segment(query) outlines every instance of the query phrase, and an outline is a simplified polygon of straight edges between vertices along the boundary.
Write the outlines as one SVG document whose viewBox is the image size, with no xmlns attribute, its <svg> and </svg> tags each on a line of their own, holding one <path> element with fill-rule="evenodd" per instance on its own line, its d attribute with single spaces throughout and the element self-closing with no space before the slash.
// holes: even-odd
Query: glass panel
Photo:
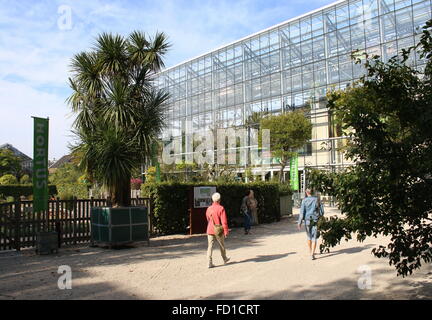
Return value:
<svg viewBox="0 0 432 320">
<path fill-rule="evenodd" d="M 312 41 L 310 40 L 302 43 L 301 49 L 302 55 L 302 62 L 303 64 L 311 62 L 313 58 L 312 55 Z"/>
<path fill-rule="evenodd" d="M 378 4 L 377 0 L 363 0 L 364 6 L 364 14 L 365 20 L 367 20 L 378 16 Z"/>
<path fill-rule="evenodd" d="M 338 54 L 338 44 L 336 32 L 331 32 L 326 35 L 327 39 L 327 43 L 328 49 L 327 56 L 329 57 L 334 56 Z"/>
<path fill-rule="evenodd" d="M 422 27 L 431 17 L 431 9 L 429 1 L 426 1 L 419 4 L 417 4 L 413 6 L 413 10 L 414 28 Z"/>
<path fill-rule="evenodd" d="M 281 93 L 281 77 L 280 73 L 276 73 L 271 75 L 271 96 L 280 95 Z"/>
<path fill-rule="evenodd" d="M 292 90 L 294 91 L 301 90 L 302 88 L 302 72 L 301 67 L 296 68 L 292 69 Z"/>
<path fill-rule="evenodd" d="M 291 47 L 291 52 L 290 50 L 291 56 L 291 64 L 292 66 L 296 66 L 301 65 L 301 59 L 302 55 L 301 51 L 301 47 L 300 43 L 296 44 L 293 44 Z"/>
<path fill-rule="evenodd" d="M 349 55 L 343 55 L 339 57 L 339 69 L 340 81 L 352 80 L 352 62 Z"/>
<path fill-rule="evenodd" d="M 251 96 L 252 100 L 256 100 L 261 98 L 261 90 L 260 79 L 258 78 L 259 79 L 252 80 L 251 87 Z"/>
<path fill-rule="evenodd" d="M 281 49 L 282 53 L 282 67 L 283 69 L 287 69 L 287 68 L 291 67 L 291 55 L 290 53 L 291 49 L 290 47 L 286 47 Z"/>
<path fill-rule="evenodd" d="M 315 37 L 323 34 L 323 18 L 321 13 L 315 15 L 314 16 L 313 14 L 311 23 L 312 31 L 312 36 Z"/>
<path fill-rule="evenodd" d="M 319 86 L 326 85 L 327 82 L 326 77 L 326 68 L 325 61 L 320 61 L 322 62 L 318 62 L 314 63 L 314 70 L 315 86 Z"/>
<path fill-rule="evenodd" d="M 326 58 L 325 57 L 325 48 L 324 37 L 322 36 L 313 39 L 313 56 L 314 60 L 318 60 Z"/>
<path fill-rule="evenodd" d="M 284 93 L 288 93 L 291 92 L 292 88 L 292 85 L 291 70 L 287 70 L 282 73 L 283 81 L 283 91 Z"/>
<path fill-rule="evenodd" d="M 395 0 L 395 10 L 397 10 L 403 8 L 404 8 L 411 5 L 411 0 Z"/>
<path fill-rule="evenodd" d="M 392 41 L 394 42 L 390 42 L 383 44 L 382 48 L 382 52 L 383 56 L 382 59 L 385 63 L 386 62 L 391 58 L 397 54 L 397 48 L 396 41 Z"/>
<path fill-rule="evenodd" d="M 300 27 L 301 37 L 302 41 L 307 40 L 311 38 L 311 20 L 310 15 L 309 17 L 303 18 L 300 22 Z"/>
<path fill-rule="evenodd" d="M 333 58 L 328 60 L 328 66 L 329 82 L 332 83 L 330 84 L 339 82 L 338 60 L 337 58 Z"/>
<path fill-rule="evenodd" d="M 410 35 L 412 35 L 414 31 L 413 28 L 413 24 L 411 7 L 408 8 L 404 9 L 403 9 L 396 12 L 396 26 L 397 34 L 398 38 L 404 37 Z"/>
<path fill-rule="evenodd" d="M 347 4 L 336 8 L 336 17 L 337 25 L 338 29 L 343 28 L 349 26 L 349 9 Z"/>
<path fill-rule="evenodd" d="M 241 84 L 239 84 L 235 86 L 235 103 L 238 104 L 243 103 L 243 85 Z"/>
<path fill-rule="evenodd" d="M 294 42 L 298 42 L 299 40 L 300 34 L 300 30 L 299 21 L 297 21 L 290 24 L 290 31 L 289 38 Z M 293 40 L 296 39 L 295 41 Z"/>
<path fill-rule="evenodd" d="M 271 93 L 270 84 L 270 76 L 266 76 L 261 78 L 261 97 L 266 98 L 264 97 L 269 97 Z"/>
<path fill-rule="evenodd" d="M 392 0 L 379 0 L 380 6 L 380 10 L 381 14 L 385 14 L 394 11 L 394 1 Z"/>
<path fill-rule="evenodd" d="M 384 41 L 391 41 L 396 39 L 396 30 L 395 25 L 396 27 L 394 13 L 390 13 L 381 17 L 383 32 Z M 370 44 L 372 45 L 376 44 L 375 42 L 374 44 Z"/>
<path fill-rule="evenodd" d="M 335 31 L 336 29 L 336 18 L 335 7 L 328 9 L 323 13 L 324 21 L 325 32 Z"/>
<path fill-rule="evenodd" d="M 365 21 L 365 31 L 366 43 L 366 47 L 369 47 L 377 45 L 381 43 L 380 39 L 380 35 L 379 22 L 378 18 L 376 18 L 369 20 Z M 393 27 L 393 33 L 394 31 L 394 25 Z"/>
<path fill-rule="evenodd" d="M 352 26 L 351 29 L 352 30 L 351 35 L 351 42 L 352 50 L 364 50 L 365 48 L 365 38 L 363 24 L 357 24 L 359 25 Z"/>
<path fill-rule="evenodd" d="M 350 31 L 350 27 L 343 29 L 338 32 L 338 52 L 343 53 L 350 53 L 351 51 L 351 46 Z"/>
<path fill-rule="evenodd" d="M 356 23 L 361 23 L 363 20 L 363 9 L 362 0 L 357 0 L 355 1 L 350 1 L 349 6 L 350 17 L 351 25 L 358 24 Z"/>
</svg>

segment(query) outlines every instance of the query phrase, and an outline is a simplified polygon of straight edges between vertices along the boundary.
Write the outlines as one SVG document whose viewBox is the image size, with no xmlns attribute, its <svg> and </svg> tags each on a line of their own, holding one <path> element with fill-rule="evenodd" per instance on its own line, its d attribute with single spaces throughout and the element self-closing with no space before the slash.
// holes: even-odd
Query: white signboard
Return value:
<svg viewBox="0 0 432 320">
<path fill-rule="evenodd" d="M 216 187 L 194 187 L 194 208 L 206 208 L 212 205 L 212 198 L 211 198 L 214 193 L 216 193 Z"/>
</svg>

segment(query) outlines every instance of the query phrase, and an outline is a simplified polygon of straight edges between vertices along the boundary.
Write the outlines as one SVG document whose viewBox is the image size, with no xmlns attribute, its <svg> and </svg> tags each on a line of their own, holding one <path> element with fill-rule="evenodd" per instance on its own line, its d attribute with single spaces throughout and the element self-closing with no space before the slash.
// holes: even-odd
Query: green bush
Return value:
<svg viewBox="0 0 432 320">
<path fill-rule="evenodd" d="M 150 196 L 154 198 L 154 218 L 153 223 L 155 230 L 158 234 L 166 234 L 185 233 L 189 224 L 188 209 L 190 188 L 197 186 L 216 186 L 218 191 L 222 197 L 221 204 L 224 206 L 227 213 L 229 225 L 233 226 L 235 222 L 242 221 L 242 217 L 240 211 L 241 202 L 248 189 L 252 189 L 258 202 L 258 217 L 260 222 L 264 223 L 268 223 L 280 220 L 279 192 L 279 188 L 277 183 L 256 182 L 247 184 L 243 183 L 202 183 L 198 184 L 188 183 L 164 182 L 157 184 L 152 183 L 143 184 L 141 188 L 143 196 Z"/>
<path fill-rule="evenodd" d="M 289 196 L 293 194 L 293 191 L 290 185 L 286 183 L 280 183 L 279 186 L 279 190 L 280 196 Z"/>
<path fill-rule="evenodd" d="M 14 175 L 10 174 L 7 174 L 0 177 L 0 185 L 14 185 L 18 184 L 18 180 L 17 179 Z"/>
<path fill-rule="evenodd" d="M 27 175 L 23 175 L 20 180 L 20 184 L 25 185 L 32 184 L 32 180 L 29 175 L 25 174 Z"/>
<path fill-rule="evenodd" d="M 19 199 L 21 195 L 22 196 L 28 197 L 32 195 L 33 195 L 33 186 L 31 185 L 0 185 L 0 194 L 2 194 L 5 198 L 9 197 L 13 197 L 15 199 Z M 49 185 L 48 189 L 49 195 L 53 195 L 57 194 L 57 187 L 54 185 Z"/>
</svg>

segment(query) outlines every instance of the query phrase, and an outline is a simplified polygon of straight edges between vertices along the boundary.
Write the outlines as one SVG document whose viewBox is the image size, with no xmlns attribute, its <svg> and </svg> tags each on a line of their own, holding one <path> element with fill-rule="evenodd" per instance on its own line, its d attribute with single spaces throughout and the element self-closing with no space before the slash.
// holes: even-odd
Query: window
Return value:
<svg viewBox="0 0 432 320">
<path fill-rule="evenodd" d="M 366 43 L 366 47 L 369 47 L 377 45 L 381 43 L 380 39 L 380 35 L 379 22 L 378 18 L 375 18 L 365 21 L 365 31 Z M 393 32 L 394 37 L 395 35 L 394 30 L 394 25 L 395 24 L 391 25 L 390 26 L 389 32 Z M 380 17 L 385 21 L 389 21 L 389 18 Z M 391 27 L 392 25 L 393 29 L 391 31 Z"/>
<path fill-rule="evenodd" d="M 413 34 L 414 30 L 413 29 L 413 23 L 411 7 L 408 8 L 404 9 L 403 9 L 396 12 L 396 30 L 398 38 L 400 38 Z"/>
<path fill-rule="evenodd" d="M 337 7 L 336 10 L 336 17 L 337 25 L 338 29 L 345 28 L 343 27 L 348 27 L 350 23 L 349 18 L 349 10 L 348 5 L 342 5 L 344 6 Z"/>
<path fill-rule="evenodd" d="M 382 30 L 384 41 L 391 41 L 396 39 L 396 28 L 395 30 L 396 25 L 396 21 L 394 13 L 389 13 L 382 16 L 381 19 L 382 26 Z"/>
<path fill-rule="evenodd" d="M 313 59 L 316 60 L 320 60 L 325 58 L 325 47 L 324 38 L 325 37 L 321 36 L 314 39 L 313 40 Z"/>
<path fill-rule="evenodd" d="M 328 60 L 328 68 L 329 80 L 331 84 L 339 82 L 339 73 L 338 60 L 337 58 L 333 58 Z"/>
<path fill-rule="evenodd" d="M 292 88 L 292 85 L 291 70 L 287 70 L 282 73 L 283 85 L 283 91 L 284 93 L 288 93 L 291 92 Z"/>
</svg>

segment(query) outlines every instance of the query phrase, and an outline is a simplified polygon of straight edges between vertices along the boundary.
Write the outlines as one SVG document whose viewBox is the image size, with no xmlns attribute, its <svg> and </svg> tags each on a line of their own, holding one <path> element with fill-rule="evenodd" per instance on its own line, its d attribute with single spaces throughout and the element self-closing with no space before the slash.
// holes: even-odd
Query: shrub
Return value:
<svg viewBox="0 0 432 320">
<path fill-rule="evenodd" d="M 166 234 L 185 233 L 189 224 L 188 207 L 189 209 L 189 192 L 191 187 L 198 186 L 216 186 L 217 190 L 222 196 L 221 204 L 224 206 L 227 213 L 229 225 L 234 225 L 234 222 L 242 219 L 240 208 L 242 200 L 248 189 L 252 189 L 258 202 L 258 214 L 259 220 L 263 223 L 268 223 L 280 220 L 279 191 L 278 184 L 274 183 L 257 182 L 245 184 L 246 183 L 201 183 L 197 184 L 189 183 L 166 182 L 162 183 L 149 183 L 143 184 L 141 188 L 143 196 L 151 196 L 154 200 L 154 217 L 153 224 L 157 233 L 162 234 Z"/>
<path fill-rule="evenodd" d="M 32 184 L 32 180 L 29 175 L 25 174 L 27 175 L 23 175 L 20 180 L 20 184 L 25 185 Z"/>
<path fill-rule="evenodd" d="M 14 175 L 10 174 L 7 174 L 0 177 L 0 185 L 14 185 L 18 184 L 18 180 L 17 179 Z"/>
<path fill-rule="evenodd" d="M 289 196 L 293 194 L 293 191 L 290 185 L 285 183 L 280 183 L 279 186 L 279 190 L 280 196 Z"/>
</svg>

